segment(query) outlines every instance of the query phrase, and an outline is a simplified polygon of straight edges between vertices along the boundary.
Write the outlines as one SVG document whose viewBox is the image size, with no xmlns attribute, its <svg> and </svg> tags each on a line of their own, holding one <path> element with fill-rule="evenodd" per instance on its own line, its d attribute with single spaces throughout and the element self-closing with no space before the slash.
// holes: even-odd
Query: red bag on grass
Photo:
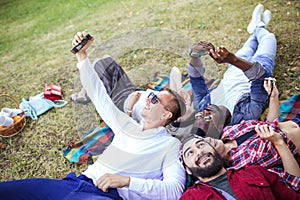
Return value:
<svg viewBox="0 0 300 200">
<path fill-rule="evenodd" d="M 50 101 L 60 100 L 62 97 L 62 91 L 61 87 L 53 84 L 54 85 L 46 86 L 44 88 L 44 98 L 47 99 L 52 100 Z"/>
</svg>

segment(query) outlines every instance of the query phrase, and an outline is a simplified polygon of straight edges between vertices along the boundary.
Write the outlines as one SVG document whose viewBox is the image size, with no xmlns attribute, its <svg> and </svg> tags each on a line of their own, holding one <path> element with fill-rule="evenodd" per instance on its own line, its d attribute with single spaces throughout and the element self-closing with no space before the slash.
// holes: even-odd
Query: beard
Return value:
<svg viewBox="0 0 300 200">
<path fill-rule="evenodd" d="M 198 177 L 205 178 L 209 178 L 215 175 L 222 169 L 223 165 L 222 159 L 220 154 L 216 152 L 215 151 L 213 155 L 212 153 L 213 161 L 209 166 L 208 166 L 204 168 L 198 167 L 194 167 L 190 168 L 190 170 L 193 176 Z"/>
</svg>

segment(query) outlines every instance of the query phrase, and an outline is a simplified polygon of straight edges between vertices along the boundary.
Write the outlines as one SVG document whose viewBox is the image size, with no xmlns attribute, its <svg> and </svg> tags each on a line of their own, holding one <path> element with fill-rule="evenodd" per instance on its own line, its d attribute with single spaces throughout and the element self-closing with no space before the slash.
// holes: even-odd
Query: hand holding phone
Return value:
<svg viewBox="0 0 300 200">
<path fill-rule="evenodd" d="M 70 51 L 74 54 L 75 54 L 82 49 L 84 45 L 86 45 L 88 41 L 92 39 L 92 38 L 90 34 L 87 34 L 83 40 L 78 44 L 71 49 Z"/>
</svg>

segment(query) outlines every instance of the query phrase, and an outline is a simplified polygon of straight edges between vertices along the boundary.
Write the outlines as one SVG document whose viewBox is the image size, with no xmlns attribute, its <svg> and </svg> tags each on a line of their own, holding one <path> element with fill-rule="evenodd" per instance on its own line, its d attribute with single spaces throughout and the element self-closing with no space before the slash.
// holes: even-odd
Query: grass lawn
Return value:
<svg viewBox="0 0 300 200">
<path fill-rule="evenodd" d="M 49 1 L 35 0 L 1 0 L 0 5 L 0 21 L 2 25 L 0 32 L 0 78 L 1 92 L 13 96 L 19 103 L 23 97 L 32 96 L 42 92 L 45 85 L 52 84 L 62 85 L 65 100 L 69 100 L 70 95 L 80 88 L 75 56 L 70 51 L 72 38 L 77 31 L 85 31 L 94 35 L 96 39 L 90 51 L 91 57 L 95 58 L 108 54 L 113 55 L 131 74 L 138 84 L 148 81 L 155 71 L 167 71 L 173 66 L 178 66 L 183 72 L 188 60 L 188 51 L 192 43 L 201 40 L 209 41 L 218 46 L 222 45 L 233 51 L 238 50 L 248 37 L 246 29 L 251 17 L 252 11 L 259 1 L 251 0 L 246 1 L 238 0 L 183 0 L 179 1 L 171 0 L 162 1 L 158 0 L 135 0 L 121 1 L 115 0 L 107 1 L 103 0 L 93 1 L 84 0 L 78 1 L 65 1 L 53 0 Z M 71 102 L 63 109 L 54 109 L 39 117 L 38 122 L 28 119 L 25 129 L 19 134 L 11 138 L 0 138 L 1 181 L 32 177 L 41 177 L 62 178 L 71 170 L 78 174 L 88 166 L 69 163 L 63 156 L 61 149 L 67 146 L 70 141 L 79 139 L 79 135 L 83 133 L 82 126 L 88 129 L 98 123 L 98 118 L 91 105 L 79 107 Z M 300 44 L 300 1 L 263 0 L 264 7 L 272 11 L 272 19 L 268 27 L 276 35 L 278 44 L 275 71 L 274 75 L 283 98 L 300 92 L 299 84 Z M 223 74 L 226 65 L 217 66 L 206 59 L 208 66 L 208 76 L 218 78 Z M 0 96 L 1 107 L 5 107 L 10 100 Z M 82 112 L 93 113 L 82 121 Z"/>
</svg>

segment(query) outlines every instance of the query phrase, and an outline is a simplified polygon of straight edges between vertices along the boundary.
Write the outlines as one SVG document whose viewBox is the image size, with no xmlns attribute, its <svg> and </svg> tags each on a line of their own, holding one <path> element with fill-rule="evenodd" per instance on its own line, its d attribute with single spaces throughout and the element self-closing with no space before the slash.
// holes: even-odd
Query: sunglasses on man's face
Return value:
<svg viewBox="0 0 300 200">
<path fill-rule="evenodd" d="M 148 96 L 147 98 L 150 98 L 150 102 L 153 104 L 155 104 L 159 102 L 160 100 L 158 96 L 153 93 L 155 92 L 151 92 Z M 167 107 L 162 104 L 161 104 L 164 108 L 165 110 L 170 111 Z"/>
<path fill-rule="evenodd" d="M 150 98 L 150 102 L 153 104 L 155 104 L 159 102 L 159 100 L 158 96 L 153 93 L 155 92 L 151 92 L 148 96 L 147 98 Z"/>
</svg>

